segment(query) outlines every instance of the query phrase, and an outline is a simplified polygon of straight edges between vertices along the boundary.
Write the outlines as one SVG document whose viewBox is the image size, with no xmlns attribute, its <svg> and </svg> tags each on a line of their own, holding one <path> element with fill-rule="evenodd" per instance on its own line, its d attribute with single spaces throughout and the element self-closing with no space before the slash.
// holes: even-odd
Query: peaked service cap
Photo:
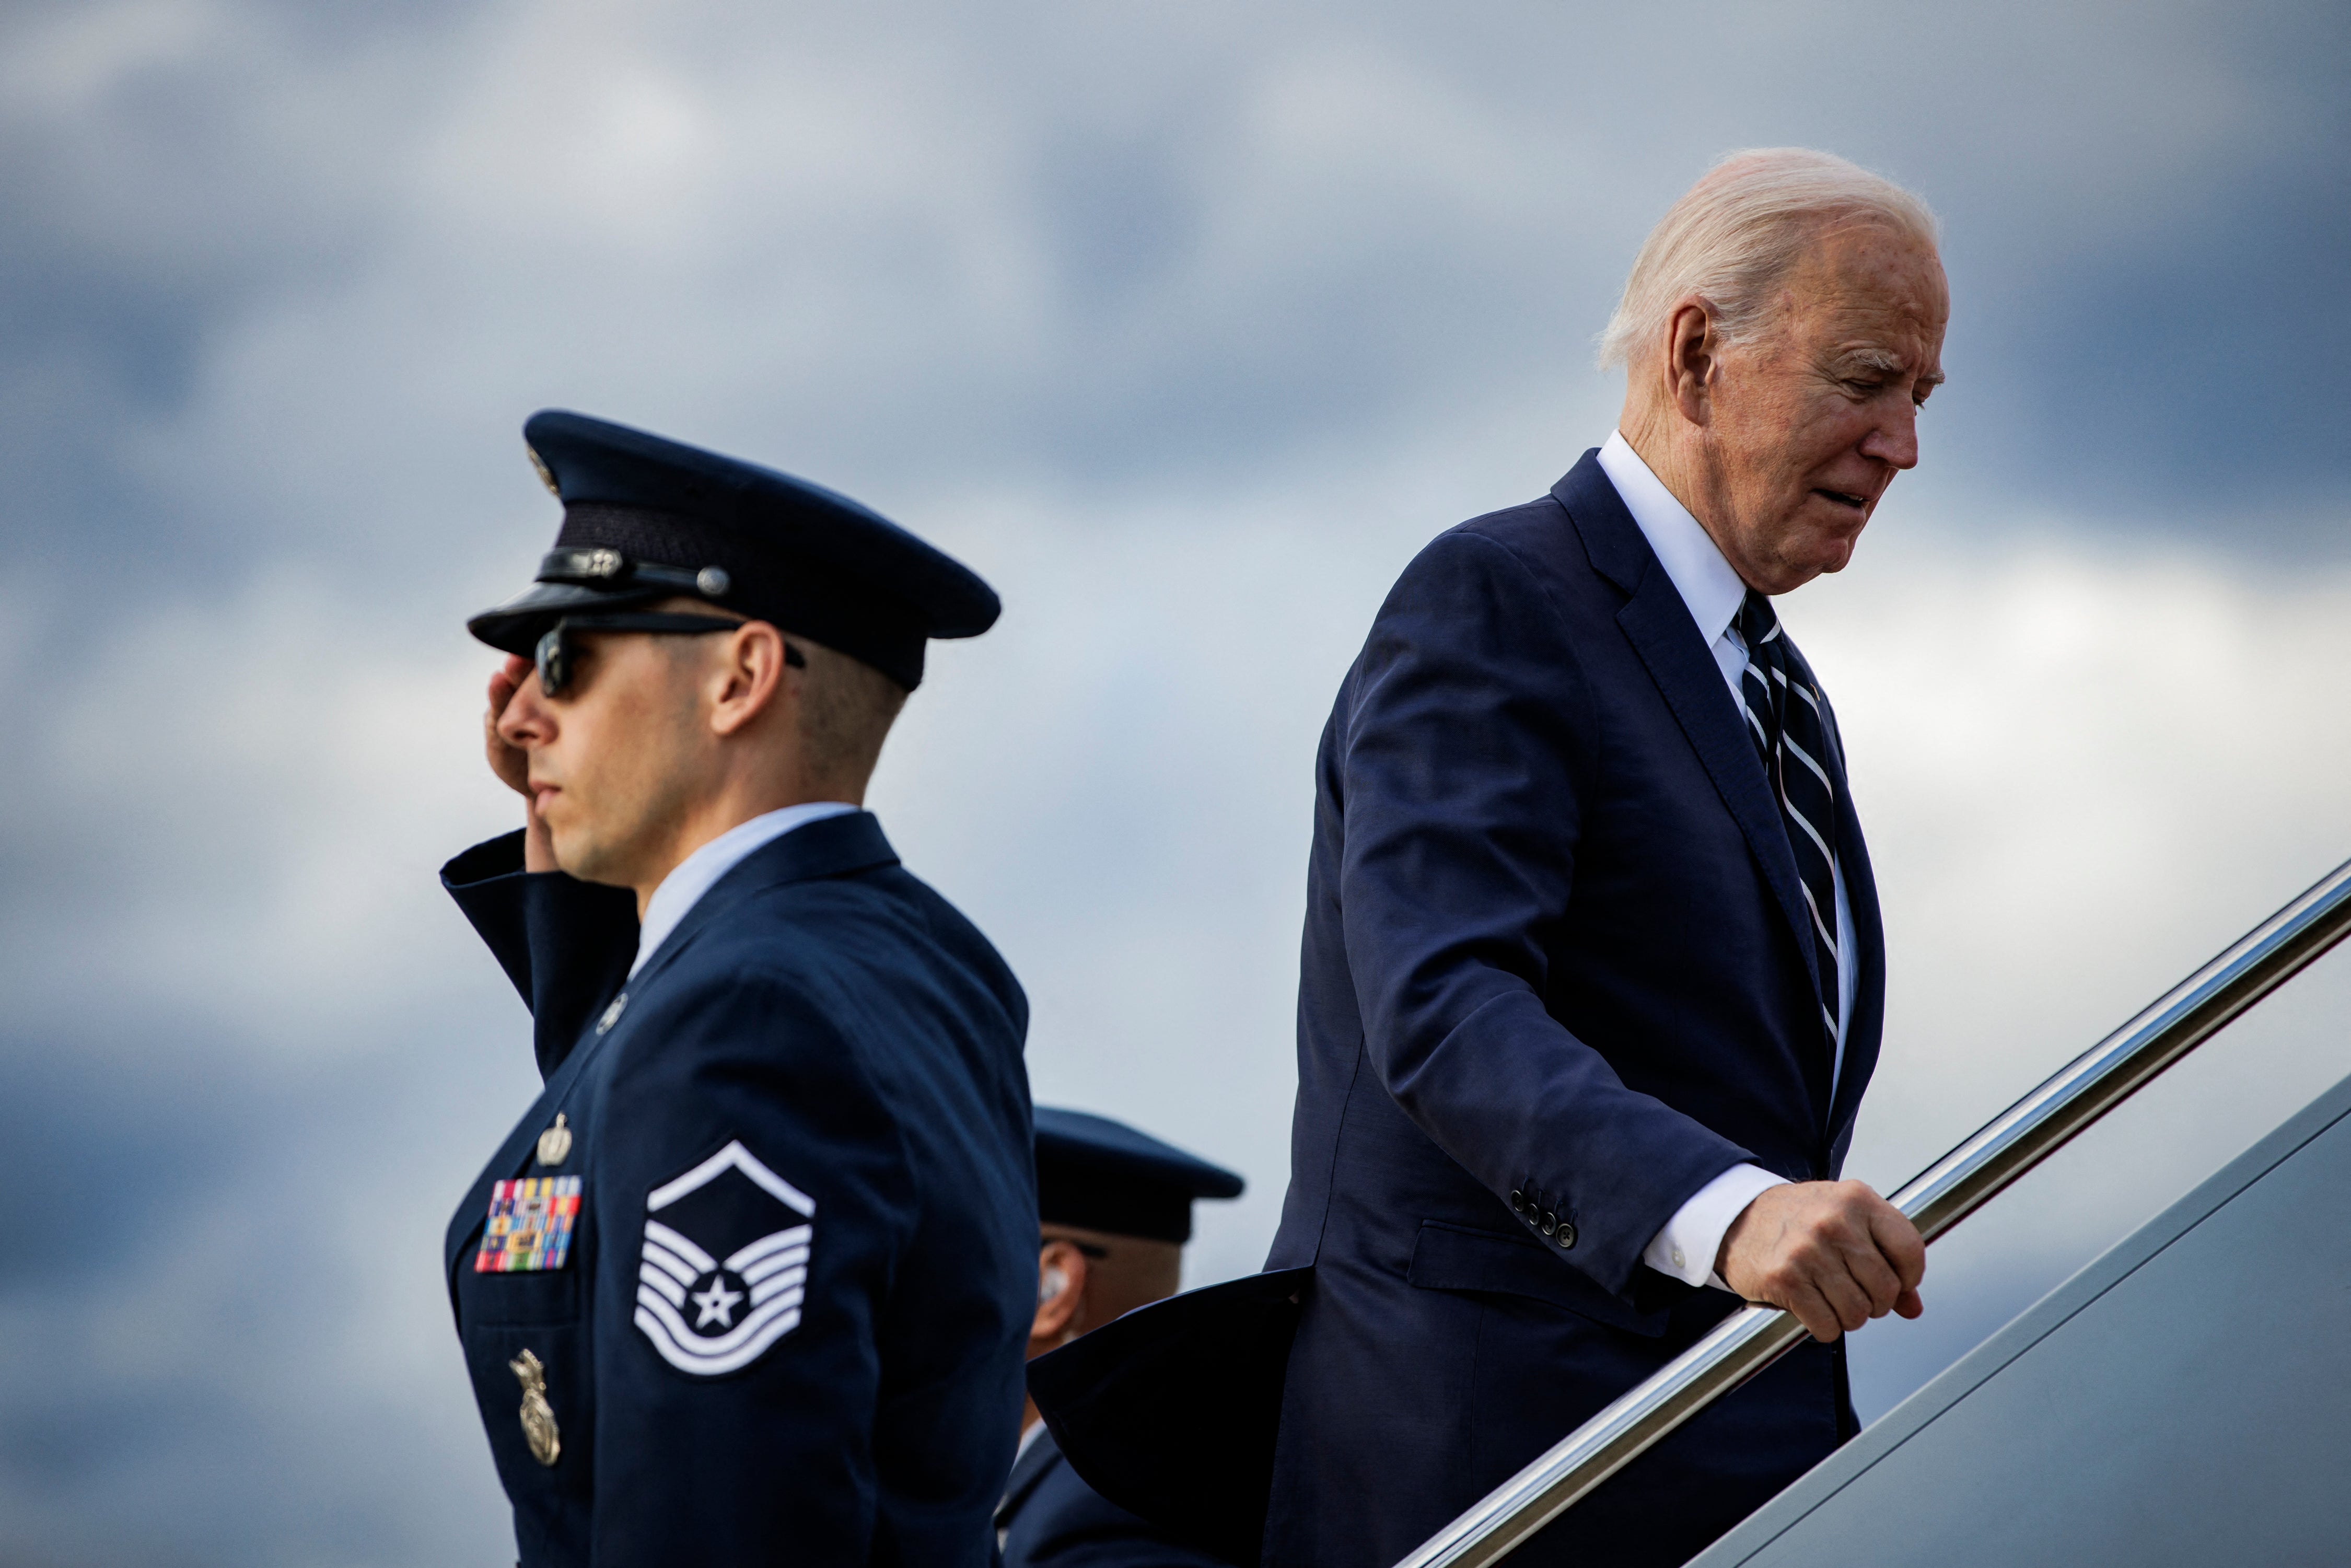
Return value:
<svg viewBox="0 0 2351 1568">
<path fill-rule="evenodd" d="M 1233 1198 L 1244 1191 L 1244 1178 L 1114 1120 L 1083 1112 L 1040 1106 L 1034 1112 L 1040 1220 L 1108 1233 L 1181 1243 L 1190 1239 L 1192 1204 L 1196 1198 Z"/>
<path fill-rule="evenodd" d="M 548 409 L 529 417 L 523 433 L 535 468 L 565 507 L 555 549 L 544 556 L 534 585 L 516 599 L 468 620 L 471 633 L 491 646 L 528 658 L 541 636 L 564 616 L 632 609 L 675 596 L 692 597 L 813 640 L 869 664 L 910 691 L 921 682 L 926 639 L 973 637 L 989 629 L 1001 611 L 998 594 L 964 565 L 854 500 L 785 473 L 571 412 Z"/>
</svg>

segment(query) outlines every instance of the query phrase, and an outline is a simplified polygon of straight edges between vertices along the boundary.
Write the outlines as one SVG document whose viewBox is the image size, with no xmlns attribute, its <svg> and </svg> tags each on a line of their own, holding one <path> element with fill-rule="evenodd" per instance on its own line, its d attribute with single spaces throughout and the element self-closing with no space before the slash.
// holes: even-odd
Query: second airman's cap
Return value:
<svg viewBox="0 0 2351 1568">
<path fill-rule="evenodd" d="M 470 619 L 469 631 L 494 647 L 527 657 L 562 618 L 628 611 L 682 595 L 798 633 L 872 665 L 910 691 L 920 683 L 928 639 L 977 636 L 997 620 L 1000 601 L 986 582 L 959 562 L 854 500 L 782 472 L 570 412 L 551 409 L 532 415 L 523 432 L 533 464 L 565 508 L 556 547 L 543 558 L 534 585 L 516 599 Z"/>
<path fill-rule="evenodd" d="M 1043 1223 L 1180 1243 L 1190 1239 L 1193 1201 L 1198 1198 L 1233 1198 L 1245 1190 L 1243 1177 L 1110 1118 L 1071 1110 L 1038 1107 L 1034 1113 L 1040 1218 Z"/>
</svg>

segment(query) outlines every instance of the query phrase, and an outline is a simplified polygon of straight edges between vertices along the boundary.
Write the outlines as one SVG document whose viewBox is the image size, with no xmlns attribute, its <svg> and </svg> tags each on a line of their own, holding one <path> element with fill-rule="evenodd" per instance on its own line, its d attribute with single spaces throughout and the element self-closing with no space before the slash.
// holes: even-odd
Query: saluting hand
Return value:
<svg viewBox="0 0 2351 1568">
<path fill-rule="evenodd" d="M 529 757 L 525 749 L 507 741 L 500 732 L 499 722 L 522 684 L 534 671 L 530 661 L 510 654 L 491 674 L 487 687 L 487 706 L 484 721 L 486 754 L 492 774 L 524 798 L 526 811 L 525 869 L 533 873 L 559 869 L 549 830 L 536 810 L 528 782 Z"/>
<path fill-rule="evenodd" d="M 1782 1185 L 1758 1195 L 1727 1231 L 1716 1265 L 1718 1275 L 1741 1297 L 1791 1311 L 1816 1340 L 1826 1343 L 1890 1311 L 1908 1320 L 1920 1316 L 1924 1307 L 1917 1290 L 1925 1269 L 1925 1243 L 1908 1218 L 1864 1183 L 1852 1180 Z"/>
<path fill-rule="evenodd" d="M 528 758 L 526 750 L 507 741 L 498 730 L 499 721 L 521 684 L 532 672 L 531 662 L 509 653 L 490 676 L 487 690 L 487 706 L 484 720 L 486 752 L 491 770 L 497 779 L 528 800 Z"/>
</svg>

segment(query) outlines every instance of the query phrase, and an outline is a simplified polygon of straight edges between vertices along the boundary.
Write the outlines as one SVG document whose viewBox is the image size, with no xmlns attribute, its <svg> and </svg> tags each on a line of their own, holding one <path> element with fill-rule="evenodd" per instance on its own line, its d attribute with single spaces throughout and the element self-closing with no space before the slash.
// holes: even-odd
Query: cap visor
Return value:
<svg viewBox="0 0 2351 1568">
<path fill-rule="evenodd" d="M 649 602 L 673 594 L 675 590 L 642 586 L 616 591 L 603 591 L 579 584 L 539 582 L 510 601 L 469 618 L 466 629 L 479 641 L 500 651 L 526 658 L 531 657 L 540 638 L 566 614 L 617 610 Z"/>
</svg>

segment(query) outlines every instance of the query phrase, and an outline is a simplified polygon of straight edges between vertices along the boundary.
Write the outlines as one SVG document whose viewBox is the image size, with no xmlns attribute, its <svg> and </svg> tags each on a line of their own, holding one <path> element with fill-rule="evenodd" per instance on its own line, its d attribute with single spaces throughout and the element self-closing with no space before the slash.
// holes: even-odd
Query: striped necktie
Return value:
<svg viewBox="0 0 2351 1568">
<path fill-rule="evenodd" d="M 1834 897 L 1835 785 L 1826 768 L 1825 706 L 1804 661 L 1783 633 L 1769 598 L 1750 589 L 1740 610 L 1737 622 L 1750 656 L 1741 687 L 1748 723 L 1782 810 L 1811 918 L 1823 1000 L 1823 1015 L 1833 1059 L 1836 1048 L 1840 958 Z"/>
</svg>

